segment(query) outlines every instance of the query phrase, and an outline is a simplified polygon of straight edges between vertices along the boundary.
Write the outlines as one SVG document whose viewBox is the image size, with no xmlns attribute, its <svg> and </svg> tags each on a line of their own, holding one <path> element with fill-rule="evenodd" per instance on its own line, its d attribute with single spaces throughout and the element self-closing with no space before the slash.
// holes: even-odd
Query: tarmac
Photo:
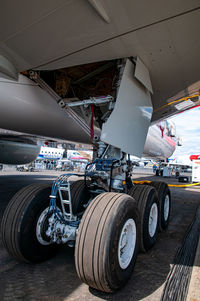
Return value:
<svg viewBox="0 0 200 301">
<path fill-rule="evenodd" d="M 186 188 L 170 187 L 172 198 L 172 208 L 169 226 L 167 230 L 159 233 L 156 245 L 147 253 L 139 253 L 135 268 L 131 278 L 125 287 L 113 294 L 102 293 L 90 288 L 80 281 L 76 273 L 74 262 L 74 249 L 66 246 L 61 246 L 60 250 L 56 256 L 50 260 L 39 264 L 27 264 L 17 261 L 8 255 L 2 244 L 0 236 L 0 301 L 17 300 L 33 301 L 46 300 L 50 301 L 73 300 L 124 300 L 137 301 L 141 300 L 156 301 L 160 300 L 167 277 L 174 264 L 174 259 L 177 252 L 181 246 L 186 232 L 193 220 L 200 204 L 200 186 L 195 186 Z M 32 172 L 0 171 L 0 223 L 4 211 L 11 197 L 21 188 L 32 183 L 41 182 L 51 183 L 60 173 L 54 171 Z M 187 301 L 199 301 L 200 295 L 199 291 L 200 283 L 200 244 L 199 242 L 194 263 L 192 270 L 192 275 L 187 296 Z M 181 184 L 175 179 L 154 177 L 151 173 L 141 174 L 134 174 L 134 179 L 141 180 L 162 180 L 172 184 Z"/>
</svg>

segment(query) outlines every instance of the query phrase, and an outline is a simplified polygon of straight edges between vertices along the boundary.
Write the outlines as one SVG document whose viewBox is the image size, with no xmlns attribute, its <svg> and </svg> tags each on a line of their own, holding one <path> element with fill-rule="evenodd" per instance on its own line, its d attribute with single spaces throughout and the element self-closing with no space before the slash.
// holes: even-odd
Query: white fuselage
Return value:
<svg viewBox="0 0 200 301">
<path fill-rule="evenodd" d="M 170 157 L 173 153 L 175 151 L 176 145 L 176 140 L 171 137 L 162 132 L 158 124 L 152 125 L 149 129 L 146 140 L 143 156 L 146 157 L 156 157 L 161 159 L 165 159 Z"/>
<path fill-rule="evenodd" d="M 40 153 L 38 155 L 37 159 L 56 160 L 61 160 L 63 157 L 64 149 L 62 148 L 57 148 L 41 146 Z"/>
</svg>

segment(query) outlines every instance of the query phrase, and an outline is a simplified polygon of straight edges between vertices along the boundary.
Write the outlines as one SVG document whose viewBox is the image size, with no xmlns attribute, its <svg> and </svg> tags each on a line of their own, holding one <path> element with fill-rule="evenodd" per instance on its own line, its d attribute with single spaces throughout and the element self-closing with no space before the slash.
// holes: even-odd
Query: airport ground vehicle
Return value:
<svg viewBox="0 0 200 301">
<path fill-rule="evenodd" d="M 30 165 L 17 165 L 16 168 L 17 171 L 28 171 L 26 172 L 30 171 L 34 171 L 34 167 L 33 166 L 29 164 Z"/>
</svg>

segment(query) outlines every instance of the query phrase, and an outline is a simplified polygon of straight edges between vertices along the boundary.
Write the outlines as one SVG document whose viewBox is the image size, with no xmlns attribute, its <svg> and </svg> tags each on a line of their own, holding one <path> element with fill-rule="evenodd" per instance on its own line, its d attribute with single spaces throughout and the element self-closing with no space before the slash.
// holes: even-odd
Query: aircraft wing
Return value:
<svg viewBox="0 0 200 301">
<path fill-rule="evenodd" d="M 18 72 L 31 69 L 38 70 L 52 70 L 90 63 L 126 57 L 134 57 L 139 56 L 149 70 L 153 88 L 152 102 L 154 109 L 153 122 L 171 115 L 178 111 L 173 101 L 186 96 L 190 95 L 190 86 L 199 81 L 200 65 L 199 55 L 200 43 L 199 37 L 200 13 L 199 0 L 176 0 L 162 1 L 158 0 L 148 1 L 142 0 L 138 1 L 128 0 L 123 1 L 117 0 L 77 0 L 73 1 L 59 0 L 29 1 L 21 0 L 16 2 L 2 1 L 0 5 L 1 18 L 0 23 L 1 32 L 0 37 L 0 72 L 16 78 Z M 195 89 L 191 88 L 193 94 L 199 91 L 199 84 L 196 84 Z M 199 99 L 193 100 L 195 106 Z"/>
</svg>

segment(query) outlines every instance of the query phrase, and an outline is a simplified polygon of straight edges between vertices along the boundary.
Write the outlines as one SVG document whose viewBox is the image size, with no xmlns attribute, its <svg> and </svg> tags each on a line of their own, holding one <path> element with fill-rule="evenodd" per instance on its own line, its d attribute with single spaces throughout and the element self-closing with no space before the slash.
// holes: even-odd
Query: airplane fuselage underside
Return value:
<svg viewBox="0 0 200 301">
<path fill-rule="evenodd" d="M 144 155 L 164 157 L 169 157 L 176 148 L 170 136 L 167 140 L 163 138 L 161 133 L 154 124 L 149 132 L 149 137 L 145 143 L 147 133 L 150 123 L 152 113 L 150 80 L 147 74 L 140 78 L 139 72 L 142 64 L 139 60 L 134 61 L 126 59 L 106 63 L 86 65 L 81 77 L 77 79 L 77 74 L 80 77 L 79 67 L 56 72 L 49 72 L 41 73 L 41 75 L 50 85 L 52 76 L 57 78 L 56 85 L 54 88 L 56 92 L 48 85 L 42 86 L 44 81 L 39 77 L 40 81 L 31 74 L 33 81 L 20 74 L 18 82 L 4 79 L 0 79 L 0 98 L 2 106 L 0 113 L 0 128 L 12 130 L 27 134 L 84 143 L 92 143 L 98 142 L 99 139 L 118 148 L 127 153 L 141 157 L 144 149 Z M 94 140 L 91 139 L 91 123 L 93 123 L 94 131 Z M 156 136 L 156 143 L 151 141 Z M 62 107 L 58 106 L 62 101 Z M 73 76 L 73 80 L 68 78 Z"/>
</svg>

